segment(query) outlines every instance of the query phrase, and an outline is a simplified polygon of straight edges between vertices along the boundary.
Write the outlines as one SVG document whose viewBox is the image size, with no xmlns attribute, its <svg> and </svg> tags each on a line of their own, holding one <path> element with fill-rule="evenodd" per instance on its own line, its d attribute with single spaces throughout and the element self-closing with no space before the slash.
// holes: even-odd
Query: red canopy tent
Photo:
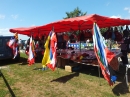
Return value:
<svg viewBox="0 0 130 97">
<path fill-rule="evenodd" d="M 31 35 L 31 33 L 35 36 L 37 36 L 37 33 L 39 33 L 38 28 L 37 30 L 38 26 L 34 26 L 32 27 L 26 27 L 14 28 L 10 29 L 10 32 L 14 33 L 18 32 L 16 33 L 21 34 L 29 36 Z"/>
<path fill-rule="evenodd" d="M 83 30 L 92 29 L 93 23 L 96 22 L 98 24 L 99 28 L 109 27 L 114 26 L 119 26 L 130 25 L 130 20 L 128 19 L 112 18 L 104 16 L 102 16 L 95 14 L 91 14 L 93 15 L 89 15 L 77 17 L 73 18 L 65 19 L 58 21 L 54 22 L 41 26 L 32 27 L 26 28 L 14 28 L 10 29 L 10 32 L 16 33 L 17 31 L 17 33 L 30 36 L 32 32 L 33 34 L 33 36 L 39 36 L 39 34 L 46 34 L 44 33 L 48 34 L 54 27 L 54 31 L 57 33 L 58 32 L 65 32 L 70 31 L 74 30 L 72 31 Z"/>
<path fill-rule="evenodd" d="M 96 22 L 100 28 L 109 27 L 111 26 L 130 25 L 130 20 L 126 19 L 115 18 L 105 17 L 107 16 L 102 16 L 95 14 L 91 14 L 93 15 L 88 15 L 72 18 L 65 19 L 58 21 L 47 24 L 42 26 L 38 26 L 26 28 L 14 28 L 10 29 L 10 32 L 14 32 L 13 33 L 17 32 L 17 33 L 26 35 L 30 36 L 30 34 L 32 31 L 34 36 L 38 36 L 40 34 L 46 34 L 44 33 L 48 34 L 54 27 L 54 31 L 57 32 L 63 32 L 72 31 L 83 30 L 92 29 L 93 23 Z"/>
</svg>

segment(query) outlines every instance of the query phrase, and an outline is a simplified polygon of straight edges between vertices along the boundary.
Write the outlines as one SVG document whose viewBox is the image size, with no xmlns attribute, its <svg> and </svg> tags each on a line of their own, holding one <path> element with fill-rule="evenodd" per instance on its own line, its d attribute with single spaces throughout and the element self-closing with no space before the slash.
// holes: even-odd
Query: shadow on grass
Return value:
<svg viewBox="0 0 130 97">
<path fill-rule="evenodd" d="M 27 58 L 20 57 L 20 59 L 19 60 L 11 59 L 0 60 L 0 66 L 4 66 L 13 64 L 26 65 L 27 65 Z"/>
<path fill-rule="evenodd" d="M 115 86 L 112 90 L 113 93 L 117 96 L 119 96 L 125 94 L 130 93 L 129 88 L 130 87 L 127 87 L 125 76 L 126 71 L 126 67 L 124 66 L 120 66 L 119 71 L 117 72 L 115 72 L 117 76 L 117 80 L 115 81 L 120 82 L 120 83 Z M 99 67 L 90 66 L 86 66 L 84 65 L 80 71 L 80 73 L 89 74 L 93 76 L 95 76 L 99 77 L 99 73 L 98 68 Z M 130 68 L 127 73 L 128 77 L 128 82 L 130 82 Z M 100 69 L 100 74 L 101 76 L 100 77 L 103 78 L 104 78 Z"/>
<path fill-rule="evenodd" d="M 37 68 L 37 67 L 32 70 L 42 70 L 42 66 L 41 68 Z"/>
<path fill-rule="evenodd" d="M 99 77 L 104 78 L 102 74 L 101 70 L 101 68 L 99 72 L 99 67 L 88 65 L 82 65 L 82 67 L 80 71 L 80 73 L 82 73 L 94 76 L 98 77 L 101 76 Z M 115 72 L 115 73 L 117 77 L 117 80 L 115 81 L 121 82 L 125 81 L 125 79 L 126 67 L 124 66 L 120 66 L 119 69 L 120 70 Z M 128 77 L 128 82 L 130 82 L 130 70 L 129 68 L 127 73 Z M 99 74 L 100 72 L 100 76 Z"/>
<path fill-rule="evenodd" d="M 85 74 L 94 76 L 103 78 L 102 72 L 101 71 L 99 67 L 95 66 L 87 65 L 85 65 L 79 64 L 83 66 L 82 67 L 80 70 L 80 73 L 84 73 Z M 100 76 L 99 74 L 100 72 Z"/>
<path fill-rule="evenodd" d="M 6 79 L 0 69 L 0 75 L 3 79 L 10 93 L 12 97 L 16 97 L 14 93 Z"/>
<path fill-rule="evenodd" d="M 19 65 L 28 65 L 28 64 L 27 60 L 29 59 L 21 57 L 19 63 Z M 43 60 L 37 59 L 35 59 L 35 63 L 41 63 L 42 61 Z"/>
<path fill-rule="evenodd" d="M 122 82 L 118 84 L 112 89 L 113 93 L 117 96 L 121 96 L 119 95 L 130 93 L 129 90 L 129 89 L 126 84 L 125 82 Z"/>
<path fill-rule="evenodd" d="M 20 65 L 27 65 L 28 63 L 27 62 L 27 58 L 20 57 L 19 64 Z"/>
<path fill-rule="evenodd" d="M 4 60 L 0 60 L 0 66 L 4 66 L 13 64 L 17 63 L 15 60 L 11 59 L 8 59 Z"/>
<path fill-rule="evenodd" d="M 126 81 L 125 80 L 126 68 L 125 66 L 120 66 L 119 70 L 120 71 L 116 72 L 117 76 L 117 81 L 122 82 Z M 130 82 L 130 70 L 129 68 L 127 73 L 128 77 L 128 82 Z"/>
<path fill-rule="evenodd" d="M 124 66 L 120 66 L 119 71 L 115 73 L 117 73 L 117 81 L 120 82 L 120 83 L 115 86 L 112 90 L 113 92 L 116 96 L 120 96 L 121 94 L 125 94 L 130 93 L 129 88 L 129 86 L 127 86 L 126 81 L 125 75 L 126 73 L 126 67 Z M 128 77 L 128 82 L 130 82 L 130 68 L 127 73 Z"/>
<path fill-rule="evenodd" d="M 24 65 L 28 65 L 27 58 L 22 57 L 21 56 L 19 60 L 10 59 L 0 60 L 0 66 L 4 66 L 14 64 Z M 43 61 L 39 60 L 36 60 L 35 64 L 36 63 L 41 63 Z"/>
<path fill-rule="evenodd" d="M 79 76 L 79 73 L 77 72 L 74 73 L 69 75 L 63 76 L 59 78 L 53 80 L 50 82 L 58 82 L 65 83 L 74 77 L 75 77 Z"/>
</svg>

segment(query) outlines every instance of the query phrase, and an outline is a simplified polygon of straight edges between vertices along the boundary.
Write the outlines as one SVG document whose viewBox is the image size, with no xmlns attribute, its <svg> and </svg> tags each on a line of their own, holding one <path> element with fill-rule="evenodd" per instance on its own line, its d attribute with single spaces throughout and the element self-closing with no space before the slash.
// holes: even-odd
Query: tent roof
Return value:
<svg viewBox="0 0 130 97">
<path fill-rule="evenodd" d="M 81 30 L 92 29 L 93 23 L 96 22 L 100 28 L 109 27 L 111 26 L 130 25 L 130 20 L 127 19 L 113 18 L 108 17 L 95 14 L 91 14 L 93 15 L 88 15 L 77 17 L 65 19 L 54 22 L 52 22 L 48 24 L 40 26 L 31 27 L 27 28 L 14 28 L 10 29 L 10 32 L 14 32 L 12 33 L 18 32 L 19 34 L 30 35 L 31 31 L 32 32 L 36 35 L 38 35 L 40 32 L 40 34 L 49 33 L 54 27 L 54 31 L 57 32 L 61 32 L 74 31 Z"/>
</svg>

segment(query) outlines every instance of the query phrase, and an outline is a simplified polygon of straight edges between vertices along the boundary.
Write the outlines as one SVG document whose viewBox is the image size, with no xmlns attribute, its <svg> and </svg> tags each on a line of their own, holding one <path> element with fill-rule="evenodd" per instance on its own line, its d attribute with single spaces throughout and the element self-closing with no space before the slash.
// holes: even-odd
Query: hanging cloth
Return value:
<svg viewBox="0 0 130 97">
<path fill-rule="evenodd" d="M 112 31 L 112 35 L 111 39 L 114 40 L 115 40 L 115 35 L 114 31 Z"/>
</svg>

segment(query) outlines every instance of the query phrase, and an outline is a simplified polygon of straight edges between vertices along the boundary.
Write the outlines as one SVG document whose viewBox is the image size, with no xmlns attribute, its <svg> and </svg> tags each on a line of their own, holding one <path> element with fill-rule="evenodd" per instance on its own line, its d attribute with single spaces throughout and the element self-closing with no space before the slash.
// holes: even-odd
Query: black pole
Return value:
<svg viewBox="0 0 130 97">
<path fill-rule="evenodd" d="M 98 67 L 99 79 L 99 84 L 101 87 L 100 75 L 100 65 L 98 63 Z"/>
<path fill-rule="evenodd" d="M 80 38 L 79 38 L 79 41 L 80 41 L 80 52 L 81 52 L 81 36 L 79 36 Z M 79 33 L 81 33 L 81 30 L 80 30 L 80 25 L 78 26 L 79 27 Z M 79 34 L 80 35 L 80 34 Z"/>
</svg>

